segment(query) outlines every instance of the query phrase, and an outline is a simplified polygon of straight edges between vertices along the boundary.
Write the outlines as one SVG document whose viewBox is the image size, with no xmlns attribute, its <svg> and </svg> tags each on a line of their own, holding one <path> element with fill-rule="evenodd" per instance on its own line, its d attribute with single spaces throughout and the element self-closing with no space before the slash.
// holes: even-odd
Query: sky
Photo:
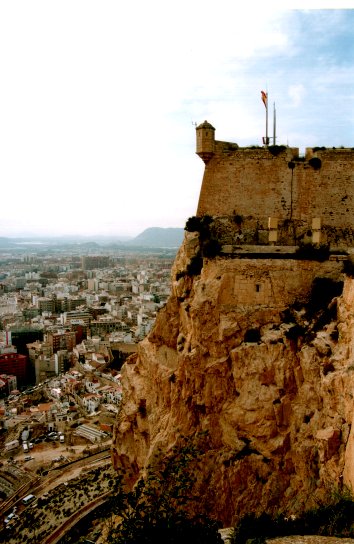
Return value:
<svg viewBox="0 0 354 544">
<path fill-rule="evenodd" d="M 135 236 L 148 227 L 184 227 L 186 220 L 196 212 L 205 163 L 195 154 L 195 126 L 207 119 L 215 128 L 216 140 L 236 142 L 241 146 L 260 145 L 265 134 L 265 108 L 261 100 L 261 90 L 267 91 L 269 99 L 269 132 L 272 136 L 272 109 L 275 103 L 277 118 L 277 144 L 300 148 L 302 154 L 307 146 L 354 147 L 354 1 L 313 1 L 248 3 L 231 0 L 169 0 L 30 0 L 1 0 L 0 5 L 0 236 L 33 236 L 84 235 Z"/>
</svg>

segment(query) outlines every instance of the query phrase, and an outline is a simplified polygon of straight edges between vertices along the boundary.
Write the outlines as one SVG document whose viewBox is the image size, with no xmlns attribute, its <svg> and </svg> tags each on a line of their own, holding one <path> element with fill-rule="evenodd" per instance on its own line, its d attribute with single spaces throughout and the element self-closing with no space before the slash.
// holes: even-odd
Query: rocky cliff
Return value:
<svg viewBox="0 0 354 544">
<path fill-rule="evenodd" d="M 203 436 L 203 447 L 196 464 L 196 490 L 202 493 L 204 507 L 228 527 L 244 512 L 281 512 L 295 513 L 354 483 L 354 438 L 351 433 L 354 401 L 353 320 L 354 279 L 342 272 L 343 263 L 329 260 L 321 263 L 314 260 L 255 258 L 229 256 L 200 259 L 198 233 L 186 233 L 172 271 L 172 292 L 167 304 L 159 313 L 153 331 L 139 346 L 138 354 L 131 356 L 122 369 L 124 400 L 116 426 L 112 453 L 114 466 L 124 468 L 128 480 L 132 482 L 149 463 L 157 451 L 167 452 L 179 442 L 181 436 Z"/>
</svg>

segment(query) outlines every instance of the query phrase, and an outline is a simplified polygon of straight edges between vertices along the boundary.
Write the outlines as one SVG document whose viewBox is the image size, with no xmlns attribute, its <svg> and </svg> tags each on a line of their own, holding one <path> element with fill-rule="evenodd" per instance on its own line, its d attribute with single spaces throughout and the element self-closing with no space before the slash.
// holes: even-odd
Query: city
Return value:
<svg viewBox="0 0 354 544">
<path fill-rule="evenodd" d="M 101 466 L 100 475 L 106 483 L 114 476 L 110 455 L 113 427 L 122 397 L 120 369 L 124 361 L 137 351 L 138 344 L 151 330 L 157 313 L 169 297 L 171 267 L 176 253 L 176 249 L 120 249 L 78 245 L 78 248 L 29 248 L 16 251 L 0 250 L 0 403 L 1 439 L 0 497 L 3 522 L 2 531 L 8 539 L 20 529 L 19 514 L 26 506 L 23 501 L 33 498 L 38 509 L 38 500 L 46 502 L 59 484 L 72 499 L 70 488 L 75 477 L 82 487 L 89 472 Z M 94 493 L 86 495 L 88 503 L 97 497 Z M 75 508 L 67 508 L 67 515 L 75 513 Z M 52 533 L 48 523 L 46 534 Z"/>
</svg>

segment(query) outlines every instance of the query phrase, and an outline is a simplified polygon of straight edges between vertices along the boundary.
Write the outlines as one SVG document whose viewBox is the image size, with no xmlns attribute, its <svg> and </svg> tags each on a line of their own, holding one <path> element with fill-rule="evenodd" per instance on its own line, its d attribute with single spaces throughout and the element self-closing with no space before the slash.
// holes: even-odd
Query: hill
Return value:
<svg viewBox="0 0 354 544">
<path fill-rule="evenodd" d="M 137 245 L 147 247 L 178 247 L 182 244 L 184 233 L 184 228 L 168 228 L 152 227 L 146 229 L 136 237 L 133 240 L 129 241 L 129 245 Z"/>
</svg>

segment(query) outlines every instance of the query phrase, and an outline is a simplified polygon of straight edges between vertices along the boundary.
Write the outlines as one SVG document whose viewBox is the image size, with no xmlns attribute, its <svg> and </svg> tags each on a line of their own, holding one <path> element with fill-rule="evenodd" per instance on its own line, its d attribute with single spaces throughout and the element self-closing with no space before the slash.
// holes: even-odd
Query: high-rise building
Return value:
<svg viewBox="0 0 354 544">
<path fill-rule="evenodd" d="M 107 268 L 111 265 L 111 261 L 110 257 L 106 256 L 84 256 L 81 258 L 81 262 L 83 270 L 90 270 L 103 268 Z"/>
</svg>

